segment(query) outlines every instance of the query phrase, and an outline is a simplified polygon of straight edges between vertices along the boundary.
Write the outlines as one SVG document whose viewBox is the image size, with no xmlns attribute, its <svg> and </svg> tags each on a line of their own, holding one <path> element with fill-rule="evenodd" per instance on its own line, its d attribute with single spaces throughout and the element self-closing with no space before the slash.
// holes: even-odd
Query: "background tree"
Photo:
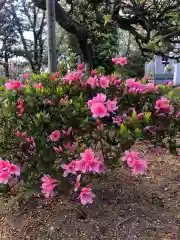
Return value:
<svg viewBox="0 0 180 240">
<path fill-rule="evenodd" d="M 28 0 L 23 0 L 19 1 L 15 1 L 11 3 L 9 11 L 12 14 L 14 21 L 15 30 L 18 34 L 21 43 L 18 49 L 16 49 L 16 55 L 18 56 L 22 56 L 28 60 L 33 72 L 35 73 L 39 73 L 42 65 L 43 63 L 43 58 L 45 39 L 46 38 L 44 34 L 45 32 L 46 21 L 45 20 L 45 11 L 42 11 L 33 4 L 32 1 Z"/>
<path fill-rule="evenodd" d="M 101 16 L 102 10 L 101 4 L 104 5 L 107 10 L 103 15 L 108 16 L 112 25 L 129 32 L 133 35 L 142 53 L 146 53 L 148 52 L 161 55 L 168 54 L 170 50 L 174 49 L 174 44 L 179 42 L 180 32 L 179 25 L 180 11 L 180 0 L 128 0 L 130 1 L 122 0 L 117 0 L 113 1 L 107 0 L 96 0 L 78 1 L 68 0 L 65 2 L 71 6 L 69 11 L 57 2 L 56 3 L 56 19 L 59 25 L 70 33 L 75 35 L 79 43 L 85 61 L 92 65 L 92 61 L 93 57 L 92 52 L 92 46 L 95 41 L 93 41 L 93 35 L 90 26 L 87 27 L 86 22 L 86 15 L 81 21 L 73 18 L 72 14 L 79 5 L 83 5 L 79 8 L 82 16 L 85 10 L 84 6 L 96 10 L 96 16 Z M 34 0 L 35 2 L 40 8 L 45 9 L 45 0 Z M 95 22 L 98 23 L 99 19 L 98 17 Z"/>
<path fill-rule="evenodd" d="M 18 36 L 16 31 L 14 31 L 14 21 L 13 17 L 8 10 L 8 4 L 5 4 L 5 5 L 2 11 L 1 9 L 0 28 L 0 44 L 1 48 L 0 49 L 0 53 L 1 65 L 3 65 L 4 69 L 5 76 L 8 78 L 9 78 L 9 60 L 15 55 L 14 48 L 15 46 L 18 42 Z"/>
</svg>

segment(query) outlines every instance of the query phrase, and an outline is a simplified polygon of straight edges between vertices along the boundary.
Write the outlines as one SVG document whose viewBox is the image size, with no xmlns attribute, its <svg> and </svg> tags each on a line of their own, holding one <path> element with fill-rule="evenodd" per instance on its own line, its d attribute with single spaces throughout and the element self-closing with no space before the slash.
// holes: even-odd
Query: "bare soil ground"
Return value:
<svg viewBox="0 0 180 240">
<path fill-rule="evenodd" d="M 93 180 L 93 190 L 97 196 L 94 204 L 84 207 L 80 205 L 76 195 L 67 196 L 63 195 L 55 198 L 51 201 L 47 201 L 43 199 L 32 199 L 17 211 L 7 211 L 5 205 L 1 212 L 0 221 L 0 239 L 5 240 L 24 240 L 28 239 L 33 240 L 91 240 L 180 240 L 180 159 L 164 152 L 160 157 L 147 153 L 147 146 L 141 144 L 133 147 L 148 158 L 149 166 L 149 171 L 145 176 L 141 176 L 137 178 L 131 176 L 129 170 L 125 168 L 121 168 L 113 170 L 108 170 L 106 174 Z"/>
</svg>

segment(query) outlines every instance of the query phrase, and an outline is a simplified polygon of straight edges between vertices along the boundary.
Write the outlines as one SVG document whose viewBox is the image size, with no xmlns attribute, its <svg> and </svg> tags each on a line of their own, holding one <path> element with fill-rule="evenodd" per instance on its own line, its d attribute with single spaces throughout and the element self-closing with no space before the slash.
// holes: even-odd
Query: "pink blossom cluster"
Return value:
<svg viewBox="0 0 180 240">
<path fill-rule="evenodd" d="M 48 175 L 44 175 L 41 179 L 42 184 L 41 187 L 41 192 L 44 194 L 45 198 L 49 198 L 54 196 L 54 189 L 56 188 L 57 184 L 57 180 L 52 178 Z"/>
<path fill-rule="evenodd" d="M 93 198 L 95 198 L 95 194 L 92 193 L 92 189 L 89 187 L 85 187 L 81 189 L 80 196 L 80 200 L 83 205 L 86 205 L 87 203 L 89 204 L 93 203 Z"/>
<path fill-rule="evenodd" d="M 97 158 L 92 150 L 93 149 L 87 149 L 83 152 L 85 153 L 81 153 L 81 159 L 79 160 L 73 160 L 71 163 L 67 164 L 62 164 L 61 167 L 65 170 L 63 176 L 66 177 L 69 175 L 67 174 L 76 174 L 77 172 L 84 173 L 92 172 L 93 173 L 100 173 L 104 172 L 104 161 Z"/>
<path fill-rule="evenodd" d="M 35 141 L 33 136 L 29 136 L 31 137 L 26 138 L 26 142 L 29 143 L 30 147 L 29 145 L 30 149 L 34 150 L 36 146 Z"/>
<path fill-rule="evenodd" d="M 47 98 L 45 99 L 44 99 L 43 103 L 46 105 L 50 105 L 51 106 L 55 105 L 55 102 L 52 100 Z"/>
<path fill-rule="evenodd" d="M 115 75 L 111 75 L 110 77 L 110 81 L 111 85 L 113 85 L 117 87 L 118 88 L 122 86 L 122 80 L 117 78 L 117 76 Z"/>
<path fill-rule="evenodd" d="M 120 126 L 122 124 L 123 120 L 122 116 L 118 115 L 114 117 L 112 117 L 113 121 L 113 123 L 117 125 L 118 126 Z"/>
<path fill-rule="evenodd" d="M 28 79 L 29 78 L 29 74 L 28 73 L 24 73 L 23 77 L 25 78 L 23 79 Z"/>
<path fill-rule="evenodd" d="M 11 164 L 8 160 L 4 160 L 0 159 L 0 184 L 3 183 L 3 184 L 7 184 L 10 179 L 14 176 L 20 176 L 20 168 L 16 165 L 12 163 Z"/>
<path fill-rule="evenodd" d="M 118 108 L 117 104 L 117 100 L 107 100 L 107 96 L 106 95 L 102 93 L 98 93 L 94 98 L 88 101 L 88 106 L 91 111 L 93 119 L 94 118 L 103 118 L 107 116 L 109 116 L 110 113 L 115 113 L 115 112 Z"/>
<path fill-rule="evenodd" d="M 125 151 L 125 154 L 123 158 L 122 156 L 122 161 L 126 161 L 129 167 L 133 169 L 132 170 L 133 175 L 144 174 L 144 173 L 147 169 L 148 168 L 147 163 L 145 160 L 141 159 L 140 160 L 139 153 L 132 151 Z"/>
<path fill-rule="evenodd" d="M 99 78 L 96 76 L 92 77 L 91 77 L 87 80 L 87 84 L 91 86 L 91 88 L 100 87 L 102 87 L 104 89 L 108 88 L 110 84 L 110 78 L 106 76 L 100 76 Z"/>
<path fill-rule="evenodd" d="M 127 58 L 125 57 L 115 57 L 117 58 L 112 58 L 112 62 L 117 65 L 122 65 L 123 66 L 127 64 Z"/>
<path fill-rule="evenodd" d="M 33 136 L 27 137 L 27 133 L 28 135 L 27 131 L 23 132 L 21 132 L 18 130 L 17 129 L 15 135 L 21 139 L 20 146 L 20 147 L 24 145 L 26 143 L 30 144 L 29 145 L 29 149 L 34 150 L 35 150 L 36 146 L 35 141 Z"/>
<path fill-rule="evenodd" d="M 68 96 L 64 96 L 66 97 L 62 97 L 60 100 L 60 103 L 63 105 L 67 105 L 68 103 Z"/>
<path fill-rule="evenodd" d="M 59 78 L 60 78 L 60 76 L 59 72 L 57 72 L 53 73 L 50 77 L 50 80 L 53 81 L 54 81 Z"/>
<path fill-rule="evenodd" d="M 25 85 L 19 80 L 10 80 L 6 83 L 5 84 L 6 89 L 11 90 L 16 90 L 16 91 L 21 89 L 25 87 Z"/>
<path fill-rule="evenodd" d="M 114 75 L 110 76 L 102 76 L 104 75 L 100 76 L 95 75 L 90 77 L 87 80 L 87 85 L 91 87 L 93 89 L 97 87 L 100 87 L 104 89 L 108 88 L 110 85 L 114 85 L 118 87 L 122 85 L 122 81 L 121 79 L 117 79 L 117 76 Z"/>
<path fill-rule="evenodd" d="M 70 174 L 76 175 L 77 173 L 76 181 L 74 189 L 76 191 L 78 191 L 81 185 L 81 181 L 82 173 L 90 173 L 88 172 L 96 173 L 100 173 L 104 172 L 104 161 L 97 158 L 92 150 L 93 149 L 87 149 L 82 153 L 80 154 L 81 158 L 81 159 L 72 161 L 68 164 L 63 164 L 60 166 L 64 169 L 64 173 L 63 176 L 66 177 Z M 41 179 L 42 184 L 41 187 L 41 191 L 47 199 L 54 195 L 54 189 L 56 188 L 57 184 L 57 180 L 52 178 L 48 175 L 44 175 Z M 81 189 L 80 190 L 80 195 L 79 197 L 82 204 L 85 205 L 93 202 L 93 198 L 96 196 L 92 193 L 92 190 L 90 186 L 87 186 Z"/>
<path fill-rule="evenodd" d="M 152 92 L 157 92 L 158 88 L 154 84 L 150 83 L 146 84 L 143 84 L 139 81 L 134 80 L 136 79 L 127 79 L 125 85 L 127 88 L 127 92 L 129 93 L 138 94 Z"/>
<path fill-rule="evenodd" d="M 65 170 L 63 176 L 66 177 L 70 174 L 76 175 L 79 171 L 81 173 L 77 175 L 74 191 L 75 190 L 77 192 L 81 185 L 80 181 L 81 177 L 81 174 L 86 173 L 91 173 L 89 172 L 96 173 L 100 173 L 104 172 L 104 161 L 97 158 L 92 150 L 93 149 L 87 149 L 82 153 L 80 154 L 81 158 L 81 159 L 72 161 L 68 164 L 62 164 L 61 167 Z M 92 192 L 92 189 L 88 186 L 86 187 L 81 189 L 80 192 L 80 199 L 82 204 L 84 205 L 88 203 L 92 203 L 95 196 Z"/>
<path fill-rule="evenodd" d="M 50 138 L 52 142 L 56 142 L 59 141 L 60 137 L 61 139 L 61 134 L 63 134 L 65 136 L 69 136 L 72 132 L 72 127 L 70 127 L 66 130 L 68 131 L 62 130 L 63 131 L 59 130 L 55 130 L 51 133 Z"/>
<path fill-rule="evenodd" d="M 55 195 L 55 191 L 54 191 L 57 186 L 58 181 L 56 179 L 52 178 L 48 175 L 44 175 L 41 179 L 41 191 L 45 197 L 46 198 L 50 198 L 54 196 Z M 85 205 L 89 203 L 92 203 L 95 196 L 92 192 L 92 189 L 88 186 L 83 188 L 82 188 L 80 192 L 80 196 L 79 197 L 82 204 Z M 81 175 L 78 175 L 76 179 L 75 190 L 76 192 L 79 189 L 80 185 L 80 183 Z"/>
<path fill-rule="evenodd" d="M 167 86 L 172 86 L 174 84 L 170 81 L 165 81 L 163 84 Z"/>
<path fill-rule="evenodd" d="M 81 71 L 85 69 L 85 63 L 80 63 L 82 64 L 78 64 L 78 70 Z"/>
<path fill-rule="evenodd" d="M 39 89 L 43 89 L 44 87 L 45 86 L 41 83 L 35 83 L 34 86 L 34 88 Z"/>
<path fill-rule="evenodd" d="M 19 137 L 23 138 L 27 136 L 27 131 L 23 132 L 20 132 L 17 128 L 16 131 L 15 135 L 18 137 Z"/>
<path fill-rule="evenodd" d="M 69 84 L 73 83 L 71 82 L 75 82 L 79 81 L 80 82 L 82 78 L 82 75 L 83 71 L 81 70 L 77 70 L 79 71 L 71 72 L 67 73 L 62 79 L 63 82 Z"/>
<path fill-rule="evenodd" d="M 18 117 L 22 117 L 22 116 L 24 112 L 24 102 L 22 98 L 20 98 L 22 97 L 18 98 L 17 102 L 17 106 L 18 112 L 17 113 Z"/>
<path fill-rule="evenodd" d="M 176 116 L 176 120 L 179 120 L 180 118 L 180 112 L 177 112 Z"/>
<path fill-rule="evenodd" d="M 166 98 L 162 97 L 156 101 L 155 108 L 157 111 L 162 111 L 160 112 L 169 113 L 171 109 L 171 107 L 170 100 Z"/>
</svg>

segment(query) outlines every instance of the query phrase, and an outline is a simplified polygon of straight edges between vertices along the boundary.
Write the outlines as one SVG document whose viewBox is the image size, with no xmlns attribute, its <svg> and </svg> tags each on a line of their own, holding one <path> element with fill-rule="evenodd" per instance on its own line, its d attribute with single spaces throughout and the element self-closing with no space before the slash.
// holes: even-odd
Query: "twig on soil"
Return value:
<svg viewBox="0 0 180 240">
<path fill-rule="evenodd" d="M 136 217 L 136 215 L 132 215 L 132 216 L 126 218 L 119 222 L 116 226 L 116 232 L 117 234 L 116 239 L 119 240 L 120 240 L 118 234 L 118 227 L 123 224 L 127 222 L 129 220 L 135 217 Z"/>
<path fill-rule="evenodd" d="M 32 198 L 28 199 L 24 205 L 24 207 L 10 220 L 13 221 L 20 215 L 21 215 L 22 212 L 26 210 L 24 209 L 28 209 L 27 208 L 31 203 Z"/>
<path fill-rule="evenodd" d="M 132 218 L 136 217 L 136 215 L 133 215 L 124 219 L 116 225 L 116 228 L 118 228 L 118 227 L 126 222 Z"/>
</svg>

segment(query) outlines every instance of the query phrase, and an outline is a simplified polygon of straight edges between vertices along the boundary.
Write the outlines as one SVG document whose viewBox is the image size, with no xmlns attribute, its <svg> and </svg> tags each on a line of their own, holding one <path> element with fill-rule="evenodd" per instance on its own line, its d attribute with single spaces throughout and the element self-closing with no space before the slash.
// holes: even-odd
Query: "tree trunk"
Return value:
<svg viewBox="0 0 180 240">
<path fill-rule="evenodd" d="M 51 72 L 56 72 L 57 70 L 57 63 L 56 46 L 56 42 L 55 25 L 55 0 L 46 0 L 47 16 L 48 35 L 48 71 Z"/>
<path fill-rule="evenodd" d="M 82 51 L 84 60 L 88 65 L 90 69 L 92 68 L 93 54 L 91 42 L 87 40 L 92 39 L 91 32 L 90 34 L 89 29 L 82 25 L 72 20 L 70 17 L 60 5 L 56 0 L 55 4 L 55 8 L 56 18 L 57 23 L 68 32 L 76 36 L 78 40 L 81 50 Z M 37 6 L 38 7 L 44 10 L 46 9 L 45 0 L 34 0 L 34 1 Z"/>
<path fill-rule="evenodd" d="M 4 61 L 4 69 L 5 75 L 9 80 L 9 61 L 7 52 L 5 52 Z"/>
<path fill-rule="evenodd" d="M 41 67 L 37 64 L 33 64 L 32 66 L 31 64 L 31 68 L 33 72 L 33 73 L 38 74 L 40 74 L 40 69 Z"/>
</svg>

